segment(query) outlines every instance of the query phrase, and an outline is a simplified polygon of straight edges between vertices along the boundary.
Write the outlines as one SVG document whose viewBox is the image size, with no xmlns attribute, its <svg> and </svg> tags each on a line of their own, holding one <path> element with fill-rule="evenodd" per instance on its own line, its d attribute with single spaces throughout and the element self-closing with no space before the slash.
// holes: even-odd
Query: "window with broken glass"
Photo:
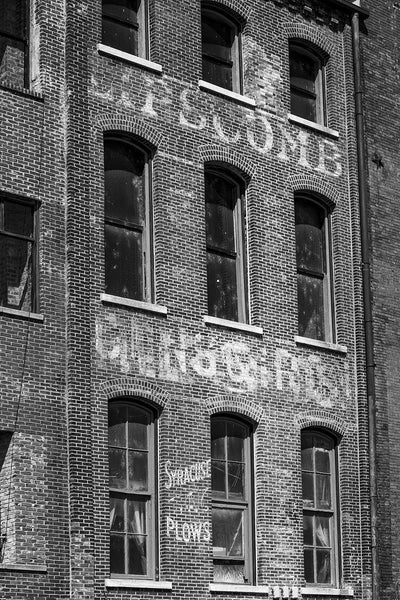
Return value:
<svg viewBox="0 0 400 600">
<path fill-rule="evenodd" d="M 109 446 L 110 525 L 110 567 L 111 575 L 127 575 L 139 578 L 155 578 L 156 539 L 156 528 L 155 483 L 156 479 L 155 462 L 155 414 L 145 406 L 133 401 L 116 401 L 110 403 L 108 432 Z"/>
<path fill-rule="evenodd" d="M 102 7 L 102 40 L 103 44 L 127 53 L 147 58 L 146 8 L 146 4 L 145 0 L 103 0 Z"/>
<path fill-rule="evenodd" d="M 229 417 L 214 417 L 211 421 L 212 455 L 212 525 L 214 581 L 218 582 L 238 584 L 253 584 L 253 570 L 252 557 L 253 553 L 252 518 L 252 472 L 251 449 L 251 433 L 250 426 L 243 422 Z"/>
<path fill-rule="evenodd" d="M 304 560 L 304 576 L 307 584 L 333 586 L 338 583 L 338 505 L 336 485 L 336 457 L 335 440 L 329 435 L 322 432 L 310 430 L 304 430 L 301 437 L 303 506 Z"/>
<path fill-rule="evenodd" d="M 242 322 L 247 322 L 247 306 L 246 299 L 243 220 L 242 200 L 244 193 L 240 182 L 225 172 L 209 169 L 205 173 L 206 227 L 207 261 L 208 291 L 208 314 L 215 317 Z"/>
<path fill-rule="evenodd" d="M 105 293 L 113 295 L 141 301 L 152 302 L 151 233 L 150 172 L 150 157 L 146 150 L 128 140 L 117 138 L 106 138 L 104 158 L 105 164 Z"/>
<path fill-rule="evenodd" d="M 300 336 L 328 342 L 334 342 L 333 303 L 331 252 L 329 215 L 325 207 L 312 198 L 304 197 L 297 197 L 295 203 L 296 252 L 297 268 L 298 312 L 298 332 Z"/>
<path fill-rule="evenodd" d="M 5 307 L 30 312 L 37 310 L 37 247 L 36 243 L 37 233 L 37 220 L 36 215 L 37 203 L 31 200 L 11 195 L 0 195 L 0 305 Z"/>
<path fill-rule="evenodd" d="M 1 16 L 0 25 L 0 84 L 14 86 L 18 88 L 29 88 L 29 52 L 28 35 L 29 13 L 29 4 L 27 0 L 0 0 L 0 12 Z"/>
</svg>

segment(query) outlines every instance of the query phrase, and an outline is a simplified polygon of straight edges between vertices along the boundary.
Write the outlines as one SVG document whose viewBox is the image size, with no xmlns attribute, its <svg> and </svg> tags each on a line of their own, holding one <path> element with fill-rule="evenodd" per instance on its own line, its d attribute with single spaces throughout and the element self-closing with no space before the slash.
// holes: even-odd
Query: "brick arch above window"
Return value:
<svg viewBox="0 0 400 600">
<path fill-rule="evenodd" d="M 307 428 L 321 428 L 327 431 L 327 433 L 331 432 L 341 437 L 344 436 L 348 429 L 348 424 L 340 417 L 327 411 L 322 410 L 311 413 L 306 413 L 295 417 L 295 422 L 300 430 Z"/>
<path fill-rule="evenodd" d="M 232 167 L 238 171 L 238 175 L 248 184 L 256 171 L 256 165 L 251 160 L 228 147 L 215 144 L 210 144 L 199 147 L 200 156 L 204 163 L 211 163 L 220 164 L 228 169 Z"/>
<path fill-rule="evenodd" d="M 250 17 L 253 10 L 250 3 L 245 0 L 203 0 L 202 7 L 208 7 L 225 12 L 229 16 L 238 22 L 241 27 L 243 27 Z"/>
<path fill-rule="evenodd" d="M 99 394 L 106 400 L 111 400 L 116 398 L 133 397 L 140 398 L 161 409 L 166 407 L 170 399 L 170 395 L 164 390 L 152 382 L 145 379 L 130 377 L 120 377 L 102 383 L 99 387 Z"/>
<path fill-rule="evenodd" d="M 234 415 L 241 416 L 247 419 L 256 425 L 260 423 L 264 415 L 263 408 L 257 403 L 249 398 L 232 395 L 221 395 L 208 398 L 206 401 L 206 407 L 210 416 L 216 415 L 222 413 L 228 413 Z"/>
<path fill-rule="evenodd" d="M 287 188 L 290 193 L 298 194 L 315 195 L 325 203 L 330 210 L 334 209 L 340 198 L 340 194 L 336 188 L 328 182 L 323 179 L 311 174 L 307 175 L 298 175 L 290 176 L 287 181 Z"/>
<path fill-rule="evenodd" d="M 99 118 L 98 125 L 104 134 L 119 133 L 123 133 L 132 135 L 144 144 L 150 147 L 154 151 L 162 145 L 163 141 L 163 137 L 159 130 L 151 125 L 137 118 L 120 114 L 122 115 L 106 115 Z"/>
<path fill-rule="evenodd" d="M 326 31 L 319 28 L 314 28 L 306 24 L 287 24 L 284 28 L 284 32 L 289 40 L 303 42 L 310 45 L 310 49 L 323 54 L 325 59 L 326 59 L 333 55 L 335 51 L 335 45 L 333 41 L 326 38 Z"/>
</svg>

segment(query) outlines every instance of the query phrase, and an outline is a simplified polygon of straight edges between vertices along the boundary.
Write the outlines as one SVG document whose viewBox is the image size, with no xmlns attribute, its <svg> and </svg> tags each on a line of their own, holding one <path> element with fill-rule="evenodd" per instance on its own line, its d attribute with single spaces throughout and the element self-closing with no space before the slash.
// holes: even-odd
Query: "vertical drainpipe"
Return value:
<svg viewBox="0 0 400 600">
<path fill-rule="evenodd" d="M 352 31 L 355 103 L 356 134 L 357 138 L 358 173 L 360 221 L 363 296 L 367 387 L 368 407 L 369 466 L 370 470 L 370 508 L 371 530 L 371 550 L 372 600 L 379 600 L 379 567 L 377 550 L 377 491 L 376 468 L 376 402 L 374 346 L 373 335 L 370 258 L 369 214 L 369 192 L 367 184 L 367 173 L 365 156 L 364 117 L 362 107 L 362 88 L 360 50 L 360 19 L 358 11 L 354 11 L 352 17 Z"/>
</svg>

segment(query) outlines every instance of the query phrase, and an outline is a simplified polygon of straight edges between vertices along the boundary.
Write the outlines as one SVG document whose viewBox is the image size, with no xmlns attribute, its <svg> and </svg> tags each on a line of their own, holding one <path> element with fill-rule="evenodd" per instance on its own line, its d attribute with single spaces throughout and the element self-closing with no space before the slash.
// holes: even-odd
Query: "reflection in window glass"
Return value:
<svg viewBox="0 0 400 600">
<path fill-rule="evenodd" d="M 26 0 L 0 0 L 0 12 L 1 16 L 0 33 L 0 84 L 7 85 L 12 85 L 19 88 L 29 88 L 29 75 L 28 71 L 29 59 L 28 51 L 29 49 L 28 41 L 27 10 L 28 8 Z"/>
</svg>

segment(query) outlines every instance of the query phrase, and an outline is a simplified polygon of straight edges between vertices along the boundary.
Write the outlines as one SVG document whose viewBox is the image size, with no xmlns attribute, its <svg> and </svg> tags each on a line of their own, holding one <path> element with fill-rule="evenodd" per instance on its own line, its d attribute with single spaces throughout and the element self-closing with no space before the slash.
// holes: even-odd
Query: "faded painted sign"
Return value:
<svg viewBox="0 0 400 600">
<path fill-rule="evenodd" d="M 188 384 L 199 378 L 214 382 L 232 392 L 240 392 L 273 389 L 290 393 L 328 408 L 336 401 L 345 402 L 350 396 L 350 375 L 348 360 L 323 360 L 316 354 L 304 356 L 277 339 L 274 350 L 259 346 L 256 351 L 243 341 L 221 342 L 202 334 L 192 335 L 182 327 L 177 334 L 167 331 L 159 332 L 158 327 L 135 323 L 135 317 L 131 318 L 130 327 L 126 328 L 126 321 L 111 313 L 104 319 L 98 319 L 96 326 L 96 350 L 100 359 L 113 362 L 123 372 L 163 380 Z"/>
</svg>

